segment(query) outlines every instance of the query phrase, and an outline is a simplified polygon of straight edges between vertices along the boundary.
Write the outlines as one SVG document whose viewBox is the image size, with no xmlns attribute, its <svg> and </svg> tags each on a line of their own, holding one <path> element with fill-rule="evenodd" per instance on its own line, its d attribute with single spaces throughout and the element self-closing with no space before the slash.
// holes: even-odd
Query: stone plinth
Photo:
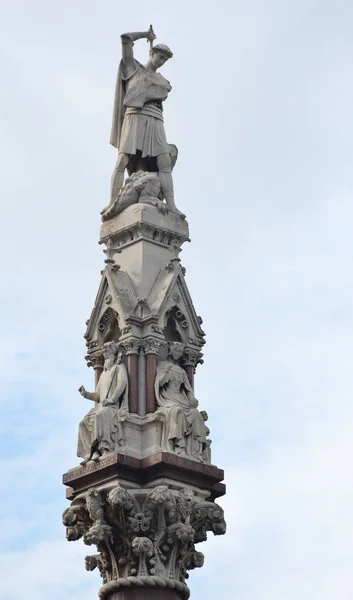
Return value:
<svg viewBox="0 0 353 600">
<path fill-rule="evenodd" d="M 162 212 L 155 207 L 148 204 L 134 204 L 115 217 L 103 223 L 100 232 L 100 238 L 101 242 L 106 242 L 110 239 L 115 238 L 118 246 L 123 246 L 131 242 L 128 238 L 132 236 L 135 238 L 141 236 L 167 246 L 172 246 L 174 241 L 178 240 L 183 241 L 189 240 L 189 229 L 186 219 L 175 213 L 168 211 Z M 140 230 L 139 226 L 146 224 L 146 230 Z"/>
<path fill-rule="evenodd" d="M 115 484 L 123 480 L 130 487 L 156 485 L 161 479 L 182 484 L 197 486 L 202 490 L 205 498 L 213 500 L 225 494 L 225 486 L 222 482 L 224 478 L 224 471 L 213 465 L 206 465 L 171 453 L 161 452 L 141 460 L 117 453 L 113 453 L 102 457 L 98 462 L 91 462 L 84 466 L 79 466 L 70 470 L 63 475 L 63 483 L 69 487 L 66 494 L 68 500 L 73 500 L 79 494 L 86 493 L 92 486 L 106 486 Z"/>
<path fill-rule="evenodd" d="M 169 262 L 177 259 L 182 244 L 189 239 L 189 233 L 187 221 L 174 213 L 162 214 L 156 207 L 145 204 L 137 204 L 129 207 L 116 217 L 102 224 L 100 235 L 100 242 L 107 245 L 106 253 L 108 258 L 119 264 L 121 270 L 128 272 L 138 298 L 147 299 L 151 291 L 151 287 L 161 268 L 165 267 Z"/>
</svg>

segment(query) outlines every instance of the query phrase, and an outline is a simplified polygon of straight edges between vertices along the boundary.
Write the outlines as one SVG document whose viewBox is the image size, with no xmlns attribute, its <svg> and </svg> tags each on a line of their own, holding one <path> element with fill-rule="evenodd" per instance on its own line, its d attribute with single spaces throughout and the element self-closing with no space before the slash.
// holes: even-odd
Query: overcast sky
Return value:
<svg viewBox="0 0 353 600">
<path fill-rule="evenodd" d="M 210 539 L 203 547 L 205 566 L 191 574 L 192 599 L 259 600 L 353 600 L 353 480 L 352 475 L 353 435 L 352 380 L 353 342 L 353 217 L 352 196 L 353 4 L 351 0 L 178 0 L 174 2 L 99 0 L 0 0 L 1 90 L 0 98 L 1 222 L 1 312 L 0 528 L 1 600 L 48 600 L 95 600 L 100 583 L 99 574 L 84 571 L 84 544 L 66 542 L 60 515 L 67 505 L 60 475 L 76 464 L 77 426 L 88 406 L 76 391 L 80 384 L 92 389 L 93 373 L 86 368 L 83 335 L 99 283 L 104 256 L 98 244 L 101 208 L 108 203 L 110 177 L 117 153 L 108 143 L 116 72 L 120 58 L 120 32 L 147 29 L 152 22 L 160 43 L 167 43 L 175 54 L 162 71 L 174 87 L 164 108 L 167 139 L 178 146 L 180 154 L 174 173 L 177 206 L 187 214 L 192 241 L 181 253 L 188 285 L 207 334 L 204 365 L 196 373 L 196 396 L 209 414 L 214 463 L 225 468 L 228 493 L 223 502 L 229 527 L 227 536 Z M 136 58 L 146 62 L 149 47 L 143 39 L 135 44 Z"/>
</svg>

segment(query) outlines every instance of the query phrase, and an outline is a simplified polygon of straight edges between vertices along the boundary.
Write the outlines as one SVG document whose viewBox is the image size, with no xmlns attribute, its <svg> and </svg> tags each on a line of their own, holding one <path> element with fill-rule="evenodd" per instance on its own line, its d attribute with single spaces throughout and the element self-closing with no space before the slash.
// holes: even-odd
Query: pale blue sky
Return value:
<svg viewBox="0 0 353 600">
<path fill-rule="evenodd" d="M 149 2 L 124 3 L 117 0 L 0 0 L 1 91 L 0 100 L 1 217 L 1 402 L 0 563 L 6 576 L 0 579 L 1 600 L 16 600 L 25 593 L 29 600 L 95 600 L 100 576 L 84 571 L 85 546 L 66 542 L 60 516 L 66 504 L 60 475 L 75 464 L 77 424 L 88 407 L 76 390 L 81 383 L 92 388 L 93 374 L 85 367 L 83 334 L 99 282 L 104 256 L 98 242 L 100 209 L 107 204 L 110 175 L 117 155 L 108 140 L 121 31 L 144 30 L 152 23 L 159 40 L 170 45 L 175 55 L 162 70 L 174 87 L 164 108 L 168 140 L 178 145 L 180 154 L 174 175 L 177 205 L 188 215 L 192 242 L 183 249 L 182 259 L 197 312 L 203 316 L 207 339 L 205 362 L 196 375 L 196 395 L 209 414 L 214 463 L 225 468 L 229 495 L 222 501 L 229 526 L 228 534 L 204 543 L 205 567 L 191 574 L 192 599 L 257 600 L 353 600 L 353 527 L 352 439 L 353 285 L 352 131 L 353 3 L 349 0 L 260 0 Z M 135 44 L 136 57 L 146 61 L 148 45 L 143 40 Z"/>
</svg>

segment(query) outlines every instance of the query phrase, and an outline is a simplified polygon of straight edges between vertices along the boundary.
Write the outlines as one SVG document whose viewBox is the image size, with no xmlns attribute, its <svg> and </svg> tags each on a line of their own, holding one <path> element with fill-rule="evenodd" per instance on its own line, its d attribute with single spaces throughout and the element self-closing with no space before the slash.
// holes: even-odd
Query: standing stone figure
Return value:
<svg viewBox="0 0 353 600">
<path fill-rule="evenodd" d="M 165 411 L 165 425 L 162 436 L 162 447 L 187 456 L 204 461 L 204 450 L 207 443 L 207 431 L 203 417 L 197 409 L 198 403 L 195 397 L 186 372 L 178 363 L 184 351 L 184 345 L 178 342 L 170 343 L 168 359 L 158 364 L 155 382 L 155 393 L 160 412 Z"/>
<path fill-rule="evenodd" d="M 122 47 L 122 60 L 119 67 L 116 86 L 112 126 L 110 143 L 119 150 L 118 157 L 111 181 L 111 196 L 110 205 L 102 210 L 102 219 L 107 220 L 119 212 L 119 201 L 118 194 L 124 183 L 124 172 L 127 167 L 130 173 L 141 169 L 149 171 L 157 171 L 159 176 L 162 196 L 170 210 L 179 213 L 175 206 L 172 173 L 172 167 L 171 146 L 167 144 L 163 121 L 163 108 L 162 103 L 167 97 L 172 88 L 169 82 L 157 71 L 172 55 L 170 48 L 163 44 L 152 46 L 153 41 L 156 37 L 151 26 L 147 32 L 126 33 L 121 35 Z M 146 65 L 142 65 L 133 56 L 133 42 L 143 38 L 149 40 L 151 45 L 149 59 Z"/>
<path fill-rule="evenodd" d="M 95 405 L 82 420 L 79 425 L 77 456 L 84 458 L 80 464 L 84 465 L 91 460 L 97 461 L 102 454 L 113 452 L 119 440 L 119 416 L 128 410 L 128 377 L 126 367 L 118 350 L 117 345 L 113 342 L 108 342 L 103 345 L 104 368 L 94 393 L 87 392 L 82 385 L 79 389 L 81 396 L 94 401 Z"/>
</svg>

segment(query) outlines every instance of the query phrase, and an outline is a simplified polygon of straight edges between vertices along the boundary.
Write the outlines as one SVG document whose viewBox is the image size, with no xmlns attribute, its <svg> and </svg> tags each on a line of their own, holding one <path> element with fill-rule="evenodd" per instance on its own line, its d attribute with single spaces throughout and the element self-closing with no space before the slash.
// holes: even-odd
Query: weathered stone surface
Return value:
<svg viewBox="0 0 353 600">
<path fill-rule="evenodd" d="M 103 222 L 109 219 L 115 214 L 119 214 L 125 209 L 133 204 L 141 203 L 144 204 L 151 204 L 155 206 L 160 206 L 161 211 L 165 206 L 159 198 L 161 192 L 159 176 L 155 173 L 146 171 L 139 171 L 132 174 L 125 182 L 123 186 L 120 190 L 116 199 L 114 206 L 110 207 L 108 211 L 105 211 L 102 217 Z"/>
<path fill-rule="evenodd" d="M 217 535 L 225 534 L 226 527 L 222 508 L 213 502 L 206 501 L 202 494 L 188 486 L 175 488 L 170 485 L 157 485 L 151 488 L 128 489 L 120 484 L 98 488 L 91 488 L 84 494 L 77 496 L 63 514 L 63 522 L 66 527 L 66 535 L 69 542 L 82 538 L 86 545 L 97 547 L 98 553 L 86 557 L 86 570 L 98 568 L 103 580 L 103 585 L 99 593 L 100 598 L 108 598 L 111 593 L 129 587 L 159 587 L 176 590 L 182 598 L 188 598 L 189 591 L 185 583 L 189 570 L 202 566 L 204 561 L 203 554 L 195 548 L 195 544 L 206 540 L 208 530 Z"/>
<path fill-rule="evenodd" d="M 108 221 L 103 223 L 101 227 L 100 238 L 101 242 L 105 242 L 112 238 L 116 237 L 116 247 L 120 248 L 132 241 L 144 237 L 157 243 L 166 246 L 172 247 L 177 244 L 180 244 L 189 239 L 189 231 L 186 219 L 177 214 L 167 210 L 161 210 L 152 205 L 146 204 L 135 204 L 128 207 L 120 214 Z"/>
<path fill-rule="evenodd" d="M 94 406 L 79 424 L 78 444 L 77 455 L 83 458 L 82 465 L 91 460 L 96 461 L 104 454 L 115 451 L 121 442 L 121 430 L 119 424 L 120 419 L 128 410 L 128 379 L 126 367 L 121 358 L 117 345 L 113 342 L 108 342 L 103 345 L 104 370 L 93 393 L 87 392 L 82 385 L 79 389 L 81 396 L 95 402 Z"/>
<path fill-rule="evenodd" d="M 158 364 L 155 383 L 155 392 L 158 406 L 164 417 L 161 445 L 166 450 L 173 451 L 182 456 L 187 456 L 202 462 L 210 461 L 210 453 L 208 435 L 203 416 L 197 409 L 198 404 L 186 372 L 178 363 L 184 352 L 184 346 L 178 342 L 170 342 L 168 358 Z"/>
</svg>

